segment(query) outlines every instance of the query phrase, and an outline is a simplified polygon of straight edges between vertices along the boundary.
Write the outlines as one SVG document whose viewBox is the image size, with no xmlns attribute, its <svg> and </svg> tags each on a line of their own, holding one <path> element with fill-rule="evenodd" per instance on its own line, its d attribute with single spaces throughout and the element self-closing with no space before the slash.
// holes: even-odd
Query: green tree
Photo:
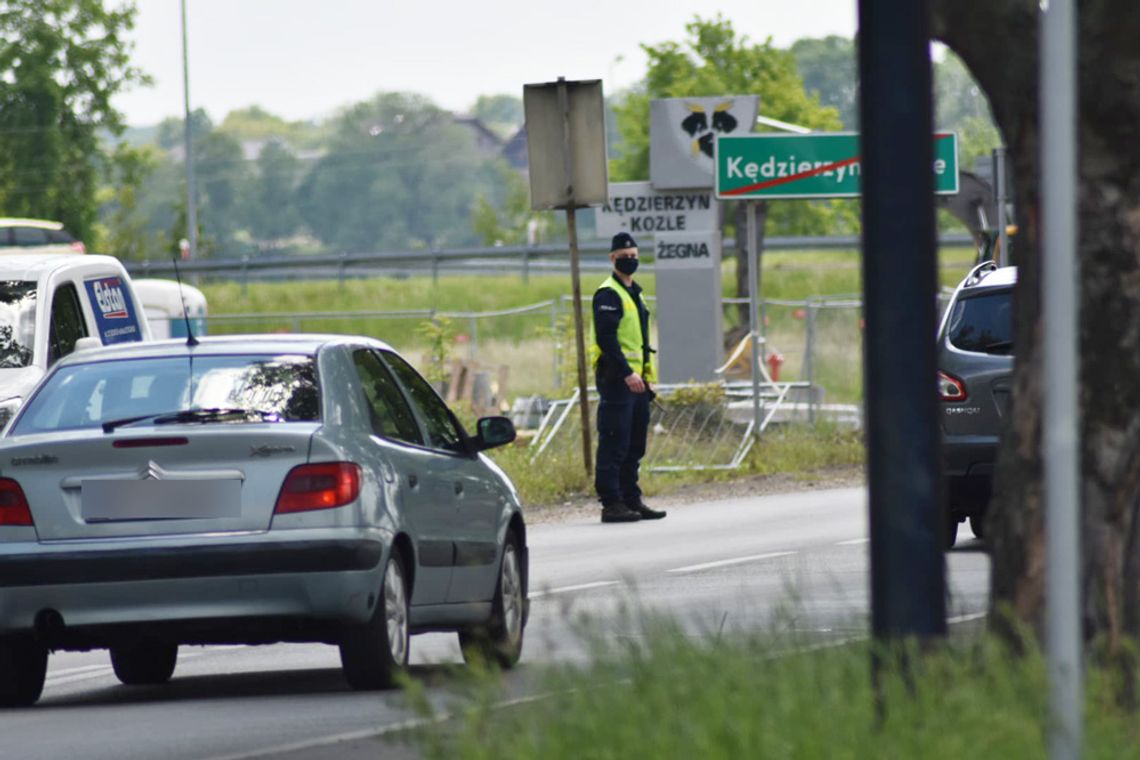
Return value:
<svg viewBox="0 0 1140 760">
<path fill-rule="evenodd" d="M 245 226 L 248 193 L 251 182 L 251 166 L 244 158 L 241 143 L 235 138 L 219 130 L 215 130 L 194 143 L 196 182 L 198 193 L 198 216 L 203 235 L 202 253 L 219 253 L 230 255 L 235 253 L 235 234 Z"/>
<path fill-rule="evenodd" d="M 472 114 L 478 118 L 487 126 L 505 137 L 511 135 L 524 123 L 522 98 L 512 95 L 500 94 L 498 95 L 479 95 L 472 108 Z"/>
<path fill-rule="evenodd" d="M 530 204 L 529 193 L 526 183 L 520 175 L 501 161 L 496 167 L 500 181 L 493 190 L 479 195 L 472 211 L 472 227 L 485 245 L 519 245 L 528 243 L 533 236 L 534 242 L 547 242 L 565 232 L 565 223 L 560 216 L 548 211 L 533 211 Z"/>
<path fill-rule="evenodd" d="M 711 21 L 698 17 L 686 26 L 686 41 L 641 46 L 648 58 L 648 71 L 643 84 L 613 105 L 622 139 L 622 153 L 611 160 L 611 177 L 615 180 L 643 180 L 649 178 L 649 103 L 654 98 L 754 94 L 760 97 L 761 111 L 765 116 L 819 130 L 838 130 L 841 126 L 837 111 L 806 93 L 791 52 L 774 48 L 770 39 L 758 44 L 736 33 L 731 22 L 719 16 Z M 757 203 L 761 250 L 764 230 L 780 234 L 803 234 L 809 232 L 846 231 L 858 224 L 854 205 L 849 202 L 795 202 Z M 743 235 L 737 234 L 737 295 L 747 294 L 749 276 Z M 737 203 L 733 214 L 735 231 L 744 230 L 745 204 Z"/>
<path fill-rule="evenodd" d="M 56 218 L 81 239 L 91 238 L 97 214 L 100 167 L 99 132 L 105 129 L 116 135 L 123 129 L 122 115 L 111 105 L 114 95 L 147 79 L 128 59 L 132 46 L 127 40 L 134 25 L 135 6 L 129 2 L 114 9 L 107 9 L 100 0 L 5 0 L 0 11 L 0 214 Z"/>
<path fill-rule="evenodd" d="M 300 162 L 287 146 L 276 140 L 270 140 L 262 149 L 256 161 L 256 176 L 251 183 L 247 207 L 250 232 L 258 239 L 264 241 L 278 240 L 292 234 L 298 229 L 300 222 L 296 208 L 296 189 L 301 173 Z"/>
<path fill-rule="evenodd" d="M 154 148 L 134 148 L 125 143 L 119 143 L 107 160 L 106 184 L 99 193 L 101 202 L 100 216 L 102 221 L 96 228 L 98 232 L 93 251 L 131 260 L 146 259 L 154 241 L 147 228 L 147 220 L 140 207 L 140 199 L 146 181 L 157 165 L 158 161 Z"/>
<path fill-rule="evenodd" d="M 805 38 L 796 41 L 790 48 L 806 91 L 816 96 L 822 105 L 835 108 L 845 130 L 858 131 L 858 85 L 857 50 L 855 41 L 845 37 L 832 35 L 824 38 Z"/>
<path fill-rule="evenodd" d="M 164 119 L 157 126 L 155 140 L 159 147 L 165 150 L 180 149 L 184 145 L 185 133 L 185 118 L 172 116 Z M 195 108 L 190 114 L 191 139 L 196 142 L 214 130 L 214 124 L 204 108 Z"/>
<path fill-rule="evenodd" d="M 470 224 L 472 199 L 497 180 L 493 162 L 476 147 L 473 134 L 425 97 L 410 94 L 386 93 L 347 109 L 335 119 L 326 155 L 315 163 L 299 185 L 300 212 L 310 230 L 327 245 L 344 250 L 467 245 L 477 242 Z"/>
<path fill-rule="evenodd" d="M 1075 508 L 1080 511 L 1080 575 L 1082 636 L 1089 649 L 1117 666 L 1113 682 L 1134 706 L 1137 698 L 1137 643 L 1140 639 L 1140 440 L 1140 326 L 1140 241 L 1137 222 L 1140 203 L 1140 151 L 1136 151 L 1135 125 L 1140 119 L 1140 88 L 1134 86 L 1140 66 L 1140 7 L 1131 0 L 1078 3 L 1074 32 L 1079 59 L 1075 73 L 1079 104 L 1075 125 L 1079 167 L 1075 192 L 1079 210 L 1078 271 L 1079 361 L 1080 490 Z M 1042 214 L 1040 106 L 1038 98 L 1040 4 L 1029 0 L 967 4 L 951 0 L 930 0 L 933 36 L 954 50 L 989 96 L 993 114 L 1008 142 L 1021 230 L 1010 253 L 1018 273 L 1014 336 L 1017 357 L 1012 380 L 1011 408 L 998 455 L 993 497 L 986 523 L 986 541 L 991 560 L 991 606 L 1000 625 L 1006 614 L 1041 633 L 1045 624 L 1047 600 L 1042 430 L 1043 393 L 1050 380 L 1042 357 L 1052 336 L 1043 329 L 1042 315 L 1057 305 L 1042 301 Z"/>
</svg>

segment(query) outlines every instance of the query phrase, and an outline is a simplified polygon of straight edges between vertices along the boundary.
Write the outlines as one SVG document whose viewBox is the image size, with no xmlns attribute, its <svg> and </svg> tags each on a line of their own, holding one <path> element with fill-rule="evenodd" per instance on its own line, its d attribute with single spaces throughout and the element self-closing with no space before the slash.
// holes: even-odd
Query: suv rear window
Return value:
<svg viewBox="0 0 1140 760">
<path fill-rule="evenodd" d="M 952 308 L 947 328 L 948 339 L 954 347 L 964 351 L 995 354 L 1011 354 L 1013 349 L 1012 290 L 995 290 L 959 298 Z"/>
</svg>

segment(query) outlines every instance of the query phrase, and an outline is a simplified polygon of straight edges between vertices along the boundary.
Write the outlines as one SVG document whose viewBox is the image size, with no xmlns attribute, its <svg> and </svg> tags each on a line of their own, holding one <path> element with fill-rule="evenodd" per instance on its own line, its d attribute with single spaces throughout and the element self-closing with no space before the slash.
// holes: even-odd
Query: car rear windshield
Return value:
<svg viewBox="0 0 1140 760">
<path fill-rule="evenodd" d="M 951 345 L 963 351 L 997 354 L 1011 354 L 1013 347 L 1012 290 L 998 290 L 959 298 L 952 310 L 948 324 L 947 333 Z"/>
<path fill-rule="evenodd" d="M 154 415 L 163 417 L 191 410 L 248 410 L 250 414 L 201 415 L 188 421 L 215 423 L 318 421 L 321 415 L 316 368 L 311 355 L 209 355 L 192 357 L 159 357 L 79 364 L 60 368 L 33 397 L 12 430 L 12 435 L 90 428 L 109 422 Z M 155 425 L 152 419 L 139 419 L 134 425 Z"/>
<path fill-rule="evenodd" d="M 35 281 L 0 281 L 0 369 L 25 367 L 31 364 L 33 356 L 37 286 Z"/>
</svg>

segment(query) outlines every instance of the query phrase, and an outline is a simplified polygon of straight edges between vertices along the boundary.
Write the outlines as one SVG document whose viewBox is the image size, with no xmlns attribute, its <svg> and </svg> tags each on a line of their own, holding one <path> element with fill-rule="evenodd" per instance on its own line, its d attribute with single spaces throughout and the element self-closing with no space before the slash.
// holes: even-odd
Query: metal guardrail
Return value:
<svg viewBox="0 0 1140 760">
<path fill-rule="evenodd" d="M 239 258 L 204 259 L 181 262 L 178 267 L 183 273 L 193 275 L 216 275 L 244 281 L 252 277 L 272 275 L 286 277 L 300 269 L 310 275 L 316 270 L 335 279 L 374 273 L 376 269 L 430 274 L 436 279 L 442 270 L 492 271 L 507 266 L 519 270 L 525 281 L 533 268 L 561 271 L 568 266 L 566 246 L 561 243 L 531 246 L 494 246 L 373 252 L 345 252 L 333 254 L 244 256 Z M 809 236 L 787 237 L 767 237 L 764 242 L 765 251 L 815 251 L 857 249 L 862 244 L 858 236 Z M 174 276 L 174 263 L 168 260 L 123 262 L 131 275 L 137 277 Z M 609 269 L 607 241 L 584 241 L 581 247 L 584 268 Z M 955 234 L 940 237 L 940 245 L 973 245 L 969 235 Z M 735 247 L 735 239 L 727 238 L 722 242 L 725 250 Z"/>
</svg>

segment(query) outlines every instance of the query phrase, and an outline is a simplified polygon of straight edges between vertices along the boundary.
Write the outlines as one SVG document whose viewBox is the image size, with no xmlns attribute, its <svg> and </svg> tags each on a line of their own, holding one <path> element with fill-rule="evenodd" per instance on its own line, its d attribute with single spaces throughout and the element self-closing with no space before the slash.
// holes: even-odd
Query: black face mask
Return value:
<svg viewBox="0 0 1140 760">
<path fill-rule="evenodd" d="M 634 274 L 638 268 L 639 264 L 638 259 L 631 257 L 618 257 L 615 262 L 615 269 L 622 274 L 629 276 Z"/>
</svg>

